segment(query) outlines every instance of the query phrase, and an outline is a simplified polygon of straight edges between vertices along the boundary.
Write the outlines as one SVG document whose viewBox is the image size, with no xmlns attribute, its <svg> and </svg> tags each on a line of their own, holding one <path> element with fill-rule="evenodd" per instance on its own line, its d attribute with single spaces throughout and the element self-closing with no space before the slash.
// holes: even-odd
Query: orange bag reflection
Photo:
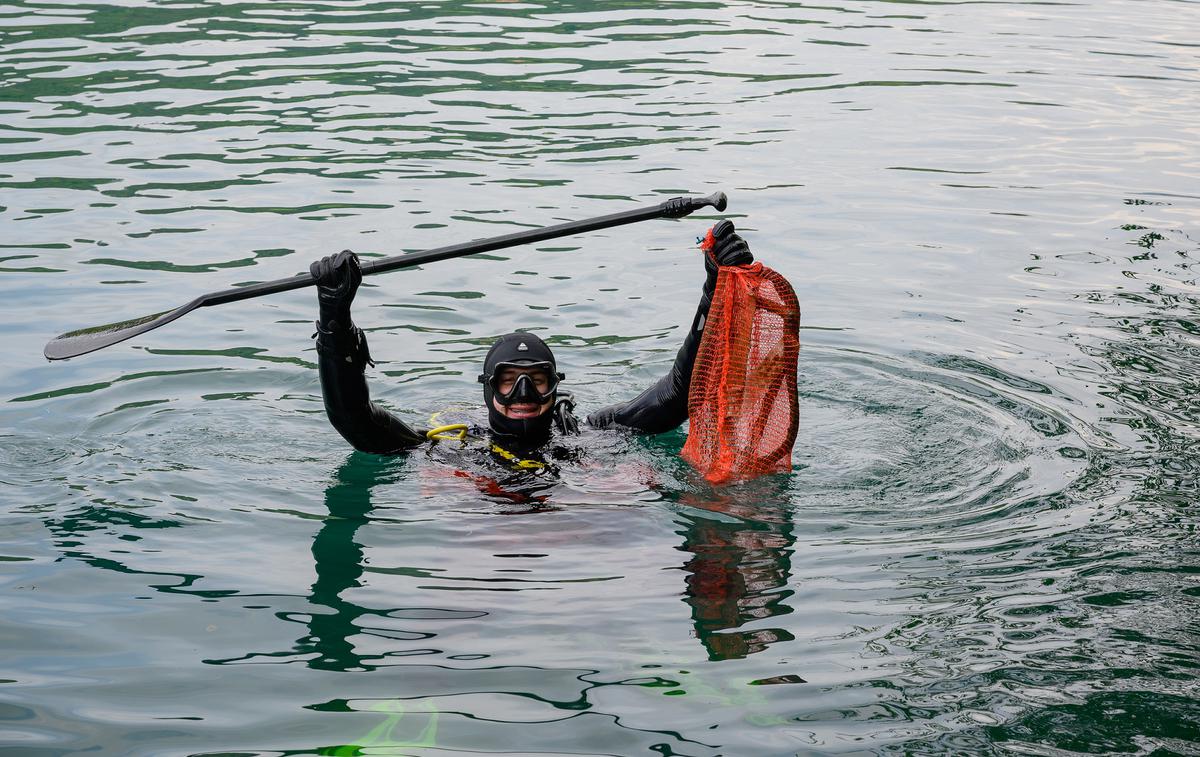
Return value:
<svg viewBox="0 0 1200 757">
<path fill-rule="evenodd" d="M 680 454 L 710 482 L 720 484 L 791 470 L 791 454 L 798 427 L 797 364 L 799 345 L 799 304 L 792 287 L 783 276 L 757 262 L 749 265 L 721 267 L 689 388 L 690 433 Z"/>
</svg>

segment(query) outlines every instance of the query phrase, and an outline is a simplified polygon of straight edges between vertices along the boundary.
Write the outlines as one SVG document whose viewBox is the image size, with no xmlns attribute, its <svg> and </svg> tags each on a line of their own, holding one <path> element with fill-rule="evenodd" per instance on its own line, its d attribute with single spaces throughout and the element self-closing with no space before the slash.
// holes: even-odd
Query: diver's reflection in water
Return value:
<svg viewBox="0 0 1200 757">
<path fill-rule="evenodd" d="M 787 508 L 760 503 L 784 500 L 781 492 L 745 485 L 737 487 L 737 498 L 718 492 L 680 497 L 680 505 L 717 514 L 712 518 L 699 513 L 685 516 L 682 549 L 693 556 L 686 562 L 685 600 L 691 608 L 696 634 L 712 659 L 734 659 L 761 651 L 773 642 L 793 639 L 785 630 L 768 628 L 739 631 L 744 625 L 791 612 L 785 603 L 794 537 Z M 395 482 L 405 476 L 406 460 L 351 453 L 335 474 L 335 482 L 324 492 L 328 515 L 311 543 L 316 577 L 307 596 L 312 609 L 306 618 L 307 634 L 288 652 L 244 655 L 236 658 L 206 660 L 213 664 L 241 663 L 255 658 L 304 656 L 309 667 L 339 671 L 372 669 L 382 663 L 378 656 L 356 652 L 353 637 L 367 633 L 411 640 L 429 638 L 430 634 L 369 627 L 362 622 L 389 616 L 391 610 L 362 608 L 344 597 L 358 585 L 364 572 L 364 550 L 356 538 L 359 528 L 370 520 L 374 488 Z M 196 595 L 210 600 L 237 595 L 237 590 L 202 588 L 202 575 L 138 570 L 111 558 L 91 554 L 83 547 L 94 532 L 123 533 L 145 529 L 178 528 L 183 524 L 173 519 L 159 519 L 90 504 L 67 515 L 44 521 L 62 555 L 108 571 L 155 577 L 150 585 L 160 592 Z M 479 489 L 494 502 L 521 503 L 523 513 L 558 509 L 549 490 L 552 481 L 532 479 L 525 489 L 506 479 L 500 493 L 487 487 L 501 486 L 490 478 Z"/>
<path fill-rule="evenodd" d="M 772 643 L 794 639 L 780 627 L 737 630 L 748 624 L 792 612 L 784 602 L 791 593 L 787 588 L 794 537 L 788 511 L 782 507 L 761 502 L 781 499 L 767 481 L 761 486 L 739 486 L 736 497 L 712 489 L 703 496 L 687 495 L 679 500 L 684 506 L 717 514 L 712 518 L 699 513 L 685 515 L 681 549 L 693 555 L 685 565 L 685 601 L 690 605 L 696 634 L 711 660 L 736 659 L 764 650 Z M 308 622 L 308 635 L 297 642 L 297 652 L 313 655 L 308 662 L 311 667 L 334 670 L 371 669 L 374 663 L 355 651 L 352 636 L 371 631 L 360 622 L 365 616 L 382 615 L 387 611 L 358 607 L 342 595 L 358 586 L 363 572 L 363 548 L 355 539 L 359 527 L 370 519 L 373 487 L 395 481 L 403 464 L 397 460 L 352 453 L 339 469 L 324 498 L 330 514 L 312 542 L 316 577 L 309 598 L 314 608 L 325 607 L 330 612 L 313 612 Z M 532 480 L 527 493 L 507 480 L 502 501 L 536 503 L 547 510 L 557 509 L 547 499 L 545 482 Z M 480 492 L 497 500 L 496 493 L 481 487 Z"/>
<path fill-rule="evenodd" d="M 329 514 L 313 539 L 312 551 L 316 576 L 308 598 L 313 608 L 306 623 L 308 634 L 296 642 L 295 652 L 308 657 L 307 665 L 319 669 L 345 671 L 374 669 L 378 664 L 376 655 L 364 655 L 356 650 L 352 637 L 366 633 L 410 640 L 429 638 L 432 634 L 405 631 L 373 629 L 369 626 L 370 618 L 386 616 L 389 610 L 364 608 L 346 599 L 345 594 L 358 586 L 364 572 L 363 547 L 356 539 L 358 529 L 369 521 L 373 509 L 372 490 L 379 485 L 393 483 L 402 477 L 407 457 L 386 458 L 352 452 L 334 475 L 335 481 L 326 491 L 324 500 Z M 448 469 L 447 480 L 466 481 L 489 500 L 509 506 L 499 514 L 510 514 L 510 508 L 516 506 L 519 513 L 558 509 L 547 503 L 546 491 L 554 484 L 533 476 L 518 475 L 499 480 L 480 474 Z"/>
<path fill-rule="evenodd" d="M 738 489 L 737 499 L 722 491 L 709 491 L 702 497 L 691 495 L 679 499 L 682 505 L 719 514 L 716 518 L 688 514 L 681 534 L 684 538 L 683 550 L 693 555 L 685 565 L 687 590 L 685 602 L 691 607 L 695 633 L 707 651 L 710 660 L 737 659 L 762 651 L 773 642 L 793 640 L 793 636 L 782 628 L 758 628 L 743 631 L 737 630 L 746 624 L 789 613 L 792 609 L 783 602 L 792 592 L 786 589 L 794 540 L 793 529 L 787 508 L 764 503 L 770 481 Z M 743 504 L 758 499 L 754 504 Z"/>
<path fill-rule="evenodd" d="M 313 612 L 308 622 L 308 636 L 297 641 L 297 651 L 316 654 L 308 663 L 310 667 L 341 671 L 371 668 L 356 651 L 350 637 L 365 632 L 358 620 L 367 615 L 380 615 L 385 611 L 369 610 L 354 604 L 343 597 L 344 593 L 358 585 L 363 572 L 363 548 L 355 539 L 359 527 L 366 523 L 372 507 L 371 494 L 375 486 L 395 480 L 402 465 L 402 460 L 352 453 L 336 472 L 335 483 L 326 490 L 325 502 L 329 515 L 313 539 L 312 548 L 316 578 L 311 587 L 309 601 L 315 608 L 326 607 L 330 612 Z"/>
</svg>

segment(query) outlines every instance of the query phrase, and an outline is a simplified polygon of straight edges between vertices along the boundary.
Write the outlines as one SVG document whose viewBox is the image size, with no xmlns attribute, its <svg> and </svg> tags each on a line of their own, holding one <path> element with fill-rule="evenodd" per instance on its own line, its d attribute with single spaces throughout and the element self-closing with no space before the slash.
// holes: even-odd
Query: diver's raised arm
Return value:
<svg viewBox="0 0 1200 757">
<path fill-rule="evenodd" d="M 689 330 L 669 372 L 641 394 L 632 400 L 603 408 L 587 417 L 589 425 L 599 428 L 620 426 L 644 433 L 663 433 L 678 427 L 688 418 L 688 393 L 693 369 L 716 283 L 719 266 L 740 265 L 752 263 L 753 257 L 745 240 L 736 233 L 733 224 L 727 220 L 719 222 L 712 230 L 714 245 L 704 256 L 706 279 L 698 307 Z"/>
<path fill-rule="evenodd" d="M 391 454 L 420 444 L 426 439 L 394 415 L 371 401 L 364 373 L 367 364 L 373 365 L 364 334 L 352 321 L 350 309 L 362 277 L 358 257 L 348 250 L 319 260 L 311 265 L 310 272 L 317 281 L 319 308 L 316 338 L 319 372 L 326 412 L 332 425 L 351 445 L 360 451 L 379 454 Z"/>
</svg>

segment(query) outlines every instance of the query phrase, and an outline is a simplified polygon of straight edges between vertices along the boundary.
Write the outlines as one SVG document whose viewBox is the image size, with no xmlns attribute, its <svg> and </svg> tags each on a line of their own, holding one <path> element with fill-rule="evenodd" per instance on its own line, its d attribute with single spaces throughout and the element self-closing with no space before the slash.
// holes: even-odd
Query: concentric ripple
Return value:
<svg viewBox="0 0 1200 757">
<path fill-rule="evenodd" d="M 803 380 L 806 437 L 799 459 L 806 467 L 796 476 L 798 483 L 816 483 L 812 502 L 828 497 L 837 499 L 837 521 L 848 526 L 885 530 L 890 540 L 907 531 L 906 540 L 968 538 L 1007 527 L 1014 519 L 1051 502 L 1071 487 L 1086 468 L 1080 435 L 1072 429 L 1073 420 L 1047 401 L 1053 390 L 978 362 L 945 356 L 914 354 L 903 360 L 858 351 L 808 349 Z"/>
</svg>

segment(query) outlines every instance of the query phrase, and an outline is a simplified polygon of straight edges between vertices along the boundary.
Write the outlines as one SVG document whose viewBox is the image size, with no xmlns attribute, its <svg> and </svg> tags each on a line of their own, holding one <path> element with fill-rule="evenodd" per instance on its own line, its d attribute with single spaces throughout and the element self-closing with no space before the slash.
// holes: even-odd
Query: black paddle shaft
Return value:
<svg viewBox="0 0 1200 757">
<path fill-rule="evenodd" d="M 722 212 L 727 206 L 727 197 L 722 191 L 709 196 L 673 198 L 657 205 L 593 218 L 534 229 L 422 251 L 402 254 L 361 263 L 361 271 L 364 276 L 391 271 L 468 255 L 481 253 L 658 218 L 680 218 L 704 207 L 711 206 Z M 231 290 L 211 293 L 200 297 L 200 306 L 215 305 L 298 289 L 317 284 L 309 272 L 291 278 L 248 285 Z"/>
<path fill-rule="evenodd" d="M 403 254 L 362 263 L 361 270 L 364 275 L 379 273 L 566 236 L 658 218 L 680 218 L 709 205 L 720 212 L 727 208 L 727 198 L 722 191 L 703 197 L 676 197 L 656 205 L 594 218 L 534 229 L 423 251 Z M 67 359 L 92 352 L 160 327 L 200 307 L 229 303 L 261 296 L 304 288 L 317 284 L 312 275 L 308 272 L 286 279 L 258 283 L 202 295 L 175 309 L 124 321 L 68 332 L 52 339 L 45 347 L 44 354 L 50 360 Z"/>
</svg>

